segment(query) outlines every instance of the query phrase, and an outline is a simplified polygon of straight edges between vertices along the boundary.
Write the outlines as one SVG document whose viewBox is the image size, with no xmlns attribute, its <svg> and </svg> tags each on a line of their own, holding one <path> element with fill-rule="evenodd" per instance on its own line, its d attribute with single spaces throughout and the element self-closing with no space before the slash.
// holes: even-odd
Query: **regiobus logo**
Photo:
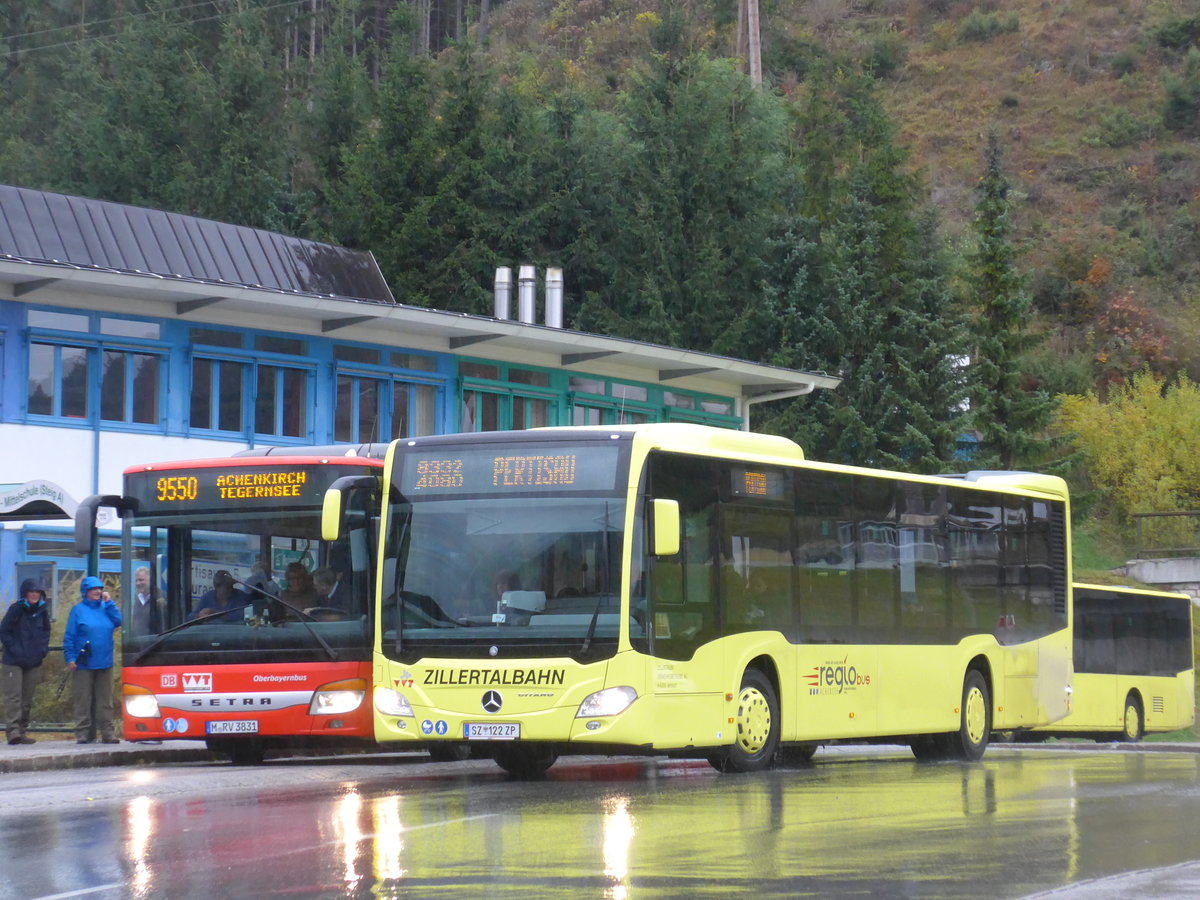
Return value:
<svg viewBox="0 0 1200 900">
<path fill-rule="evenodd" d="M 847 664 L 848 656 L 839 661 L 834 660 L 813 667 L 812 672 L 804 676 L 808 683 L 810 695 L 831 694 L 839 694 L 857 687 L 870 685 L 871 679 L 869 674 L 860 674 L 854 664 Z"/>
</svg>

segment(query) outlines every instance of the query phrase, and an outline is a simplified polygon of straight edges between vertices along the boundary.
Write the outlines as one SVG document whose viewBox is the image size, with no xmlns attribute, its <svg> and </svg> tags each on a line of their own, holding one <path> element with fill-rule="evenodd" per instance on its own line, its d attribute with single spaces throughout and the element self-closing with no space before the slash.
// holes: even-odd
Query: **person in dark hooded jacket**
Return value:
<svg viewBox="0 0 1200 900">
<path fill-rule="evenodd" d="M 50 618 L 44 592 L 33 579 L 25 579 L 20 586 L 20 598 L 11 604 L 0 622 L 0 642 L 4 646 L 0 663 L 0 687 L 3 693 L 7 742 L 11 745 L 28 744 L 36 742 L 27 733 L 34 690 L 41 679 L 41 665 L 48 652 L 50 635 Z"/>
</svg>

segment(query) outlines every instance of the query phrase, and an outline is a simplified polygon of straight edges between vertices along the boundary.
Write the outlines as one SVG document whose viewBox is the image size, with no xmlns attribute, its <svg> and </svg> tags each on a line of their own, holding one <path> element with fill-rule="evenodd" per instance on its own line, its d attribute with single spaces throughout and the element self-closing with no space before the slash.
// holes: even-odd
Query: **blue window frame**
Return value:
<svg viewBox="0 0 1200 900">
<path fill-rule="evenodd" d="M 26 414 L 32 418 L 46 417 L 94 427 L 100 421 L 138 429 L 161 429 L 166 426 L 163 413 L 166 346 L 159 340 L 160 326 L 154 322 L 118 318 L 95 313 L 64 312 L 32 308 L 28 310 L 29 337 L 27 360 Z"/>
</svg>

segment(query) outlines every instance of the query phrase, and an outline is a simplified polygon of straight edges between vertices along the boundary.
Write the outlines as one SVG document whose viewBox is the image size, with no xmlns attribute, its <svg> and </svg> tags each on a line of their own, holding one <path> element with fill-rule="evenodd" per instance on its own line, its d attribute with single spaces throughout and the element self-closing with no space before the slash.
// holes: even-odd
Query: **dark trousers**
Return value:
<svg viewBox="0 0 1200 900">
<path fill-rule="evenodd" d="M 94 740 L 98 734 L 102 740 L 114 738 L 113 709 L 112 669 L 77 669 L 73 673 L 73 694 L 76 738 L 82 740 Z"/>
<path fill-rule="evenodd" d="M 13 741 L 24 736 L 29 725 L 31 708 L 34 691 L 41 679 L 41 667 L 24 668 L 12 665 L 1 665 L 0 670 L 0 692 L 2 692 L 4 705 L 6 734 L 8 740 Z"/>
</svg>

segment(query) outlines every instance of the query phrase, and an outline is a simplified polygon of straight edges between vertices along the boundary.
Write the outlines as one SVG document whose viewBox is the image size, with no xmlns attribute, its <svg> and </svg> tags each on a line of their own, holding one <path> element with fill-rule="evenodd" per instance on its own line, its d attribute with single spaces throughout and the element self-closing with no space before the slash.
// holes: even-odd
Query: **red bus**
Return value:
<svg viewBox="0 0 1200 900">
<path fill-rule="evenodd" d="M 124 472 L 123 494 L 91 496 L 81 504 L 76 520 L 76 550 L 90 555 L 94 552 L 97 508 L 114 507 L 123 521 L 120 554 L 122 625 L 121 646 L 124 738 L 130 741 L 205 740 L 209 748 L 245 765 L 260 762 L 268 750 L 285 747 L 374 745 L 371 701 L 373 530 L 380 502 L 377 490 L 387 444 L 260 449 L 222 458 L 132 466 Z M 322 541 L 320 527 L 324 493 L 336 482 L 343 491 L 342 527 L 337 541 Z"/>
</svg>

